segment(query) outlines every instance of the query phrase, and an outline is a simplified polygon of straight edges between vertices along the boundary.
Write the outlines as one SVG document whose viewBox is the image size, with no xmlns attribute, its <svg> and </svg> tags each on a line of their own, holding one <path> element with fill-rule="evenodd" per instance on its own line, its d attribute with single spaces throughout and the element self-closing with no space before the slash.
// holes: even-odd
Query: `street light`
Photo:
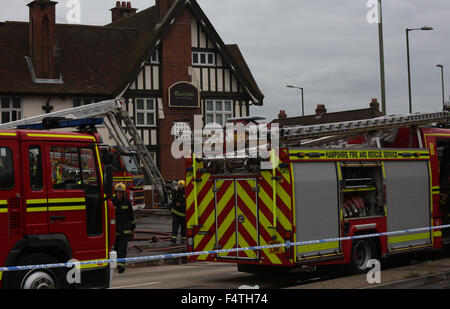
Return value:
<svg viewBox="0 0 450 309">
<path fill-rule="evenodd" d="M 302 117 L 304 117 L 304 91 L 303 87 L 299 87 L 291 85 L 287 85 L 286 87 L 291 88 L 299 89 L 301 90 L 302 104 Z"/>
<path fill-rule="evenodd" d="M 384 58 L 384 52 L 383 33 L 383 29 L 382 8 L 382 4 L 381 0 L 378 0 L 378 13 L 379 19 L 378 23 L 379 45 L 380 67 L 380 77 L 381 91 L 382 111 L 383 115 L 386 115 L 386 102 L 385 83 L 385 79 Z"/>
<path fill-rule="evenodd" d="M 409 32 L 411 31 L 415 31 L 419 30 L 424 31 L 429 31 L 434 29 L 432 27 L 424 26 L 425 27 L 417 28 L 413 28 L 411 29 L 407 28 L 406 31 L 407 51 L 408 74 L 408 80 L 409 100 L 409 112 L 412 113 L 412 106 L 411 87 L 411 81 L 410 62 L 409 42 Z"/>
<path fill-rule="evenodd" d="M 441 64 L 438 64 L 435 66 L 441 69 L 441 73 L 442 89 L 442 95 L 443 109 L 444 111 L 445 105 L 445 98 L 444 81 L 444 76 L 443 67 L 445 67 Z"/>
</svg>

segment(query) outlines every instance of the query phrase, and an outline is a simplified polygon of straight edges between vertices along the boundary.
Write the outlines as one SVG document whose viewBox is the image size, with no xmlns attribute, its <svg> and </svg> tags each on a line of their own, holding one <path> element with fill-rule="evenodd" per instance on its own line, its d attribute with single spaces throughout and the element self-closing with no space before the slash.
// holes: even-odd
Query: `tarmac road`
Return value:
<svg viewBox="0 0 450 309">
<path fill-rule="evenodd" d="M 444 251 L 419 254 L 405 258 L 396 258 L 383 262 L 381 272 L 381 284 L 368 284 L 366 275 L 343 276 L 336 267 L 323 269 L 319 272 L 307 272 L 297 269 L 288 273 L 280 274 L 270 274 L 263 276 L 238 272 L 235 264 L 227 263 L 197 263 L 181 264 L 186 261 L 179 259 L 174 263 L 182 265 L 166 265 L 175 262 L 169 260 L 159 263 L 159 267 L 149 266 L 145 267 L 141 264 L 127 266 L 125 274 L 115 274 L 111 285 L 112 289 L 236 289 L 243 285 L 250 286 L 257 286 L 262 289 L 343 289 L 376 288 L 388 289 L 405 288 L 436 289 L 449 288 L 450 284 L 446 272 L 450 273 L 450 260 L 449 250 Z M 128 256 L 154 255 L 184 251 L 184 247 L 172 249 L 168 248 L 171 244 L 165 240 L 155 243 L 145 241 L 131 242 Z M 171 216 L 141 214 L 137 215 L 137 230 L 148 230 L 169 233 L 171 229 Z M 146 252 L 139 251 L 132 245 L 136 245 L 142 250 L 154 250 Z M 428 276 L 429 280 L 422 280 Z"/>
</svg>

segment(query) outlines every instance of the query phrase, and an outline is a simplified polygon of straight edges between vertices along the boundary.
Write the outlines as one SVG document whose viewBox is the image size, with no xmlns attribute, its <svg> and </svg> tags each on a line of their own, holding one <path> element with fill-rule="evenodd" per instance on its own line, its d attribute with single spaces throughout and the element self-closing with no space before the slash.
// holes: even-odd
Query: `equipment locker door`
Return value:
<svg viewBox="0 0 450 309">
<path fill-rule="evenodd" d="M 232 249 L 236 247 L 236 219 L 235 196 L 235 183 L 234 179 L 215 180 L 215 194 L 216 216 L 216 246 L 219 250 L 224 249 Z M 236 258 L 236 252 L 231 252 L 227 253 L 220 253 L 216 256 L 223 258 Z"/>
<path fill-rule="evenodd" d="M 231 179 L 215 180 L 215 187 L 216 219 L 216 247 L 219 249 L 227 249 L 253 247 L 258 245 L 258 221 L 257 190 L 256 192 L 257 183 L 255 178 L 247 178 L 245 179 Z M 226 258 L 253 259 L 260 258 L 257 250 L 246 250 L 237 252 L 219 253 L 217 257 Z"/>
<path fill-rule="evenodd" d="M 236 212 L 237 216 L 236 220 L 237 232 L 237 240 L 238 248 L 242 248 L 258 246 L 258 213 L 256 183 L 256 179 L 236 179 Z M 259 250 L 238 251 L 238 258 L 249 259 L 257 259 L 259 256 Z"/>
<path fill-rule="evenodd" d="M 303 162 L 294 164 L 295 198 L 295 212 L 297 228 L 296 239 L 297 242 L 303 241 L 318 240 L 330 238 L 336 238 L 340 236 L 339 219 L 339 202 L 338 179 L 336 171 L 336 164 L 333 162 Z M 297 246 L 297 259 L 302 260 L 336 254 L 340 252 L 341 245 L 339 241 L 316 244 Z"/>
<path fill-rule="evenodd" d="M 400 162 L 385 162 L 386 186 L 387 228 L 388 232 L 395 231 L 418 228 L 429 227 L 431 223 L 430 212 L 430 188 L 428 162 L 424 161 L 402 161 Z M 431 234 L 428 230 L 424 232 L 403 234 L 388 236 L 388 250 L 393 251 L 398 249 L 411 248 L 425 245 L 431 243 Z"/>
</svg>

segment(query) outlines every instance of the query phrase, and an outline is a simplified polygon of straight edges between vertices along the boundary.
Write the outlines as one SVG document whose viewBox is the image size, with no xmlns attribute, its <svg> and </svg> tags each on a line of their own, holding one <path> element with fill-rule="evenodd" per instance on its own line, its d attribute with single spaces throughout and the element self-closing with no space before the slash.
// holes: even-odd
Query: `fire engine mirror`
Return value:
<svg viewBox="0 0 450 309">
<path fill-rule="evenodd" d="M 108 147 L 102 147 L 101 150 L 101 156 L 103 164 L 108 165 L 108 164 L 112 164 L 111 153 Z"/>
<path fill-rule="evenodd" d="M 113 178 L 113 168 L 111 164 L 106 164 L 105 166 L 104 185 L 104 194 L 108 195 L 107 196 L 112 194 Z"/>
</svg>

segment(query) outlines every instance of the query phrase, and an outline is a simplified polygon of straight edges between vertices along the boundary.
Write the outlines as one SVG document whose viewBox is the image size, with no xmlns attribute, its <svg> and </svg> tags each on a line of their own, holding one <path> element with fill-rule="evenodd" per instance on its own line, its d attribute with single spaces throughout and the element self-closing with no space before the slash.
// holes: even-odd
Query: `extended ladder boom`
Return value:
<svg viewBox="0 0 450 309">
<path fill-rule="evenodd" d="M 167 201 L 167 195 L 165 187 L 165 182 L 161 174 L 151 156 L 132 120 L 128 114 L 121 99 L 109 100 L 50 113 L 32 117 L 4 124 L 0 124 L 0 130 L 14 129 L 20 126 L 40 123 L 46 118 L 66 117 L 74 119 L 78 119 L 99 116 L 105 117 L 109 120 L 111 127 L 105 124 L 115 140 L 115 141 L 123 146 L 129 146 L 135 149 L 138 157 L 144 169 L 152 184 L 157 190 L 159 195 L 165 204 Z M 122 128 L 122 121 L 125 125 L 126 131 Z M 132 137 L 129 140 L 127 134 Z"/>
<path fill-rule="evenodd" d="M 417 126 L 446 121 L 450 119 L 450 112 L 436 112 L 434 113 L 419 113 L 400 115 L 387 116 L 369 119 L 352 121 L 331 123 L 306 126 L 293 126 L 280 128 L 280 140 L 284 143 L 288 144 L 306 139 L 314 139 L 327 136 L 338 135 L 342 136 L 381 130 L 386 130 L 409 126 Z"/>
</svg>

